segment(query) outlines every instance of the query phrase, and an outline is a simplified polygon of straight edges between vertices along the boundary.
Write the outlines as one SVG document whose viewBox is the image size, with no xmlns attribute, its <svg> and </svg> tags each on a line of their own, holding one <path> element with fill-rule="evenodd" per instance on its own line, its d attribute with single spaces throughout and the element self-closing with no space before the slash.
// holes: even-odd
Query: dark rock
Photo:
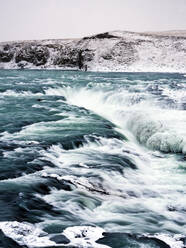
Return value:
<svg viewBox="0 0 186 248">
<path fill-rule="evenodd" d="M 21 61 L 17 64 L 20 69 L 24 69 L 25 67 L 28 63 L 25 61 Z"/>
<path fill-rule="evenodd" d="M 69 46 L 65 46 L 67 47 L 61 47 L 53 62 L 55 66 L 56 65 L 62 67 L 76 67 L 80 69 L 80 70 L 84 68 L 85 68 L 86 63 L 94 59 L 94 53 L 92 50 L 86 49 L 73 48 Z"/>
<path fill-rule="evenodd" d="M 86 63 L 92 61 L 94 57 L 94 52 L 92 50 L 86 49 L 84 50 L 80 50 L 78 53 L 78 67 L 79 69 L 83 69 L 83 67 L 85 71 L 87 71 L 87 67 Z"/>
<path fill-rule="evenodd" d="M 80 50 L 78 53 L 78 65 L 79 69 L 82 69 L 83 67 L 83 56 L 82 55 L 83 51 Z"/>
<path fill-rule="evenodd" d="M 22 245 L 20 245 L 12 239 L 4 235 L 4 234 L 0 229 L 0 248 L 29 248 L 25 245 L 20 246 Z"/>
<path fill-rule="evenodd" d="M 182 241 L 184 245 L 185 248 L 186 246 L 186 237 L 182 237 L 181 239 L 180 237 L 180 241 Z"/>
<path fill-rule="evenodd" d="M 49 44 L 51 43 L 45 45 L 47 46 L 45 47 L 49 48 L 59 51 L 63 49 L 65 46 L 60 44 Z"/>
<path fill-rule="evenodd" d="M 59 235 L 57 235 L 51 238 L 50 239 L 50 240 L 55 242 L 57 244 L 66 244 L 70 243 L 70 240 L 65 236 L 61 234 Z"/>
<path fill-rule="evenodd" d="M 85 49 L 87 50 L 84 50 L 82 54 L 84 62 L 84 63 L 92 61 L 94 58 L 95 54 L 93 50 Z"/>
<path fill-rule="evenodd" d="M 15 62 L 18 63 L 24 61 L 31 63 L 37 66 L 43 65 L 46 64 L 47 60 L 49 56 L 49 54 L 48 49 L 44 46 L 30 45 L 26 45 L 20 49 L 17 53 L 15 58 Z"/>
<path fill-rule="evenodd" d="M 132 247 L 139 248 L 143 245 L 145 247 L 164 248 L 170 248 L 169 244 L 168 246 L 164 241 L 157 239 L 159 238 L 141 236 L 133 234 L 119 233 L 103 233 L 103 235 L 104 237 L 98 240 L 97 243 L 107 245 L 111 247 L 113 247 L 113 243 L 115 248 L 125 248 Z"/>
<path fill-rule="evenodd" d="M 10 50 L 10 45 L 8 44 L 6 44 L 3 49 L 5 51 L 6 51 Z"/>
<path fill-rule="evenodd" d="M 54 60 L 54 65 L 69 67 L 79 66 L 79 49 L 74 49 L 70 47 L 65 47 L 67 48 L 62 48 L 59 53 Z"/>
<path fill-rule="evenodd" d="M 92 36 L 82 38 L 85 40 L 88 39 L 106 39 L 104 38 L 109 39 L 113 38 L 117 38 L 119 37 L 109 34 L 109 32 L 107 32 L 99 34 Z"/>
<path fill-rule="evenodd" d="M 42 183 L 38 183 L 36 191 L 41 194 L 49 194 L 50 190 L 49 186 L 45 185 L 47 184 Z"/>
<path fill-rule="evenodd" d="M 153 237 L 139 237 L 138 239 L 144 243 L 148 243 L 150 242 L 155 244 L 156 245 L 158 246 L 156 247 L 165 248 L 171 248 L 170 246 L 163 241 L 157 238 Z"/>
<path fill-rule="evenodd" d="M 176 207 L 172 206 L 169 206 L 167 207 L 168 211 L 173 212 L 177 211 Z"/>
<path fill-rule="evenodd" d="M 13 53 L 12 52 L 8 50 L 8 46 L 5 46 L 3 52 L 1 49 L 0 54 L 0 62 L 10 62 L 13 57 Z"/>
</svg>

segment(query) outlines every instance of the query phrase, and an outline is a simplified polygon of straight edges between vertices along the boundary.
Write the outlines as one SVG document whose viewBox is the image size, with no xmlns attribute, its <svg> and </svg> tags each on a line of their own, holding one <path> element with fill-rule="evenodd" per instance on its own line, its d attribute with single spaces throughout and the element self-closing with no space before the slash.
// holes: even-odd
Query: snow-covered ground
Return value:
<svg viewBox="0 0 186 248">
<path fill-rule="evenodd" d="M 153 32 L 139 33 L 120 31 L 113 31 L 81 39 L 42 40 L 40 41 L 26 41 L 8 42 L 0 43 L 0 68 L 7 69 L 29 68 L 34 69 L 38 68 L 39 69 L 45 68 L 50 69 L 78 69 L 87 67 L 88 70 L 95 71 L 116 71 L 139 72 L 177 72 L 186 73 L 186 31 Z"/>
</svg>

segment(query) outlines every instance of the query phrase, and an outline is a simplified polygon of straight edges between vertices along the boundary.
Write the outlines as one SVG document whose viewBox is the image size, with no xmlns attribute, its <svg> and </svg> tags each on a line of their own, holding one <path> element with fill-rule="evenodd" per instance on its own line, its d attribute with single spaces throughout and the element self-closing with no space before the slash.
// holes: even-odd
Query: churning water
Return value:
<svg viewBox="0 0 186 248">
<path fill-rule="evenodd" d="M 186 238 L 186 78 L 180 74 L 134 73 L 99 73 L 60 71 L 32 71 L 0 70 L 0 213 L 0 247 L 8 248 L 13 247 L 89 247 L 138 248 L 167 247 L 178 248 L 185 247 Z"/>
</svg>

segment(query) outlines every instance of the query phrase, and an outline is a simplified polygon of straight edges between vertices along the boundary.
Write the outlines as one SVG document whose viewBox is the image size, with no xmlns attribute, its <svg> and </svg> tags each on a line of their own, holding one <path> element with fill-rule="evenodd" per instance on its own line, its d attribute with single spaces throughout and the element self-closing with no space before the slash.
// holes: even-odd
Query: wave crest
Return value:
<svg viewBox="0 0 186 248">
<path fill-rule="evenodd" d="M 166 123 L 167 120 L 163 120 L 163 119 L 156 116 L 154 118 L 149 115 L 150 114 L 144 113 L 132 113 L 129 118 L 127 122 L 127 126 L 129 129 L 135 136 L 138 141 L 142 144 L 143 144 L 149 148 L 154 150 L 158 150 L 163 152 L 184 153 L 186 153 L 186 142 L 185 138 L 184 133 L 180 133 L 173 129 L 167 124 Z"/>
</svg>

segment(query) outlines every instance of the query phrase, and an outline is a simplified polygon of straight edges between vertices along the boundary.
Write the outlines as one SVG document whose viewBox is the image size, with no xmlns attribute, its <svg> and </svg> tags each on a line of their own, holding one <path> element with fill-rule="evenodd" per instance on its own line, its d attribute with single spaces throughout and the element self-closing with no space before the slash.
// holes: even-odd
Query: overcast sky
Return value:
<svg viewBox="0 0 186 248">
<path fill-rule="evenodd" d="M 173 30 L 177 29 L 182 30 L 186 30 L 186 0 L 0 0 L 0 41 L 37 39 L 58 38 L 73 38 L 114 30 L 145 31 L 150 31 Z"/>
</svg>

